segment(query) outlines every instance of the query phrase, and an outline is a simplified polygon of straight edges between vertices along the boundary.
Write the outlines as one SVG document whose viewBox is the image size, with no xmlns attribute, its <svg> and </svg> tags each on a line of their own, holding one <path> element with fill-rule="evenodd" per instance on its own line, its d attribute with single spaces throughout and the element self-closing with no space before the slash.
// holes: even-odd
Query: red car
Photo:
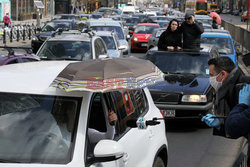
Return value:
<svg viewBox="0 0 250 167">
<path fill-rule="evenodd" d="M 131 39 L 131 50 L 132 52 L 136 50 L 146 51 L 147 49 L 147 47 L 148 41 L 152 34 L 155 29 L 160 29 L 160 26 L 158 24 L 150 23 L 141 23 L 143 24 L 138 24 L 135 29 L 135 30 Z"/>
</svg>

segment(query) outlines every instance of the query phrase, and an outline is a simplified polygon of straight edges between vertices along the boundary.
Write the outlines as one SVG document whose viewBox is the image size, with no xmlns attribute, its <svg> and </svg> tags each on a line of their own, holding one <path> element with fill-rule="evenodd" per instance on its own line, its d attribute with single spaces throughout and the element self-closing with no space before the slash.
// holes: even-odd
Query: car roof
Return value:
<svg viewBox="0 0 250 167">
<path fill-rule="evenodd" d="M 104 19 L 103 18 L 101 19 L 90 19 L 88 22 L 90 26 L 117 26 L 121 27 L 121 24 L 119 22 L 115 21 L 112 19 L 111 18 L 107 19 L 108 18 Z"/>
<path fill-rule="evenodd" d="M 157 26 L 158 28 L 159 25 L 155 23 L 141 23 L 136 26 Z"/>
<path fill-rule="evenodd" d="M 86 33 L 75 33 L 71 34 L 65 34 L 57 35 L 54 37 L 47 39 L 50 41 L 90 41 L 91 39 L 90 35 Z"/>
<path fill-rule="evenodd" d="M 108 31 L 95 31 L 94 33 L 99 36 L 113 36 L 112 33 L 114 32 Z"/>
<path fill-rule="evenodd" d="M 9 65 L 1 66 L 0 71 L 1 78 L 5 78 L 0 81 L 0 92 L 19 93 L 42 94 L 53 95 L 57 94 L 59 95 L 72 96 L 70 95 L 79 96 L 77 92 L 67 93 L 64 91 L 60 90 L 56 88 L 50 87 L 50 85 L 57 76 L 68 64 L 72 62 L 73 61 L 40 61 L 38 62 L 33 62 L 13 64 Z"/>
<path fill-rule="evenodd" d="M 205 29 L 203 33 L 200 35 L 203 37 L 220 37 L 231 38 L 231 37 L 230 33 L 226 30 L 214 29 Z"/>
</svg>

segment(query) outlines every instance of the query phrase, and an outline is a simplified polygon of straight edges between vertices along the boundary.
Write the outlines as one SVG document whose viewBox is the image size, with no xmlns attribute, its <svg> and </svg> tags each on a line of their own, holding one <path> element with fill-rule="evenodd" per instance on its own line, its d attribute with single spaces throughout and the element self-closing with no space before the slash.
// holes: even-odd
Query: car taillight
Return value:
<svg viewBox="0 0 250 167">
<path fill-rule="evenodd" d="M 163 118 L 165 118 L 165 116 L 162 110 L 159 110 L 162 115 Z"/>
</svg>

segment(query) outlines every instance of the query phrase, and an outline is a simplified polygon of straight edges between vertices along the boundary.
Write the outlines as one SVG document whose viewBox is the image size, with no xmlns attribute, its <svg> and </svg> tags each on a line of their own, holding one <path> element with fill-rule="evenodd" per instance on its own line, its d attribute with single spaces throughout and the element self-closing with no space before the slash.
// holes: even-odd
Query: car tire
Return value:
<svg viewBox="0 0 250 167">
<path fill-rule="evenodd" d="M 158 156 L 158 158 L 157 156 L 154 162 L 153 167 L 165 167 L 164 161 L 163 161 L 161 157 Z"/>
</svg>

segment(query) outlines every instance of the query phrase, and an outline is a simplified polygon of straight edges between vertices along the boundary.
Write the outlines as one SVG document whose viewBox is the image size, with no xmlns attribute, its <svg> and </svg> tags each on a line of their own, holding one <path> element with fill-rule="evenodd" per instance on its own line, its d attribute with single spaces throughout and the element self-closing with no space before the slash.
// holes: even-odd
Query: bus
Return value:
<svg viewBox="0 0 250 167">
<path fill-rule="evenodd" d="M 219 10 L 218 4 L 214 3 L 208 3 L 208 12 L 215 12 L 220 13 L 220 8 Z"/>
<path fill-rule="evenodd" d="M 187 12 L 191 12 L 191 11 L 195 13 L 195 14 L 206 15 L 208 12 L 208 4 L 207 0 L 186 0 L 186 5 L 185 10 L 186 14 Z"/>
</svg>

